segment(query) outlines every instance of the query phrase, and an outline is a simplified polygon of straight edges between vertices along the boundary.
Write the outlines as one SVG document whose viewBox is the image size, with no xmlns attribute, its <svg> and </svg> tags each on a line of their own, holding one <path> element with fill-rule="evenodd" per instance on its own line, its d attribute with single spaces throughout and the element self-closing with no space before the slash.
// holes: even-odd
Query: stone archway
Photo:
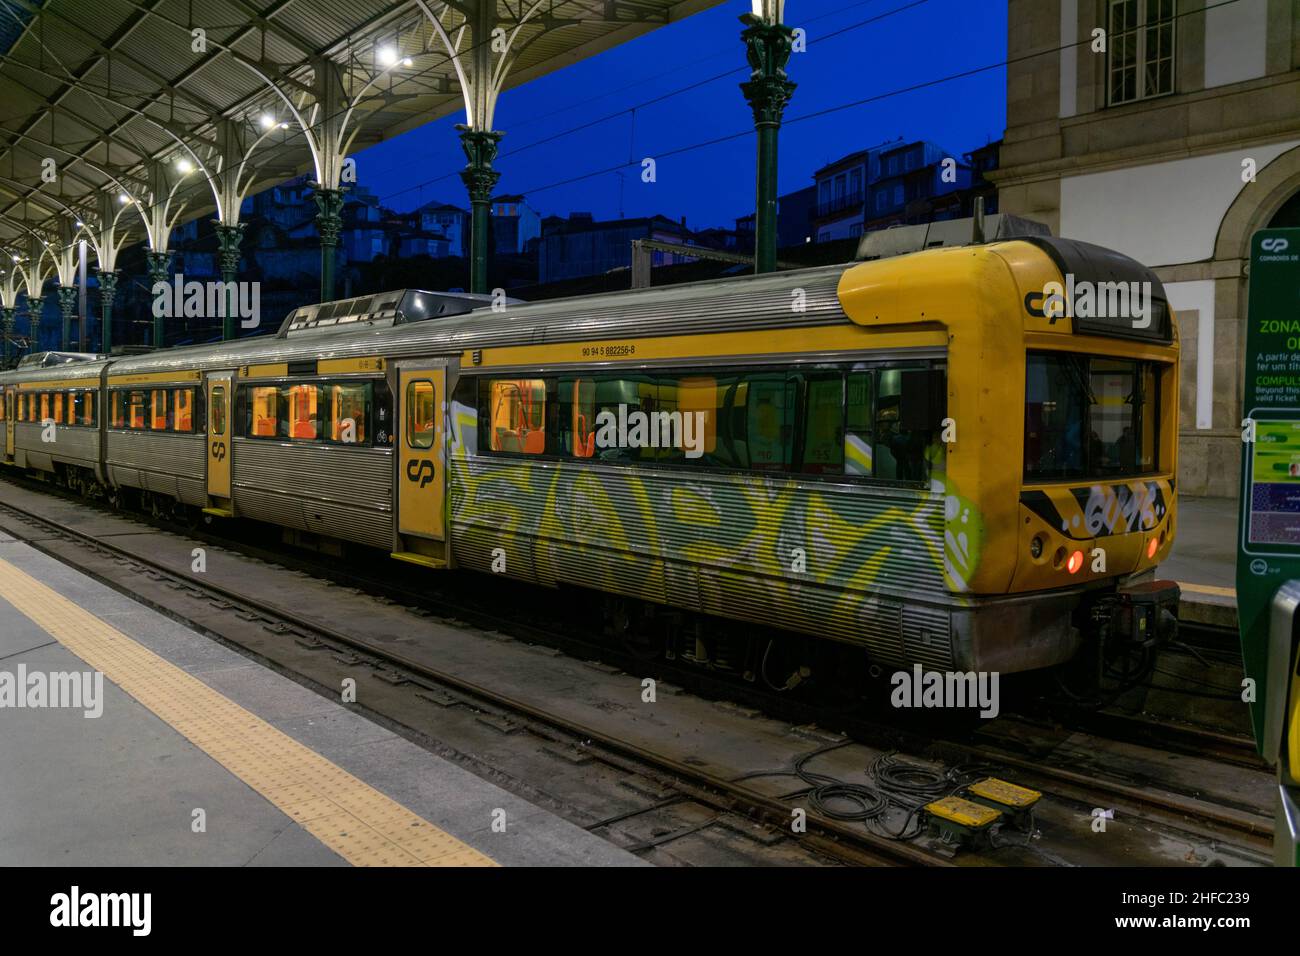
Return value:
<svg viewBox="0 0 1300 956">
<path fill-rule="evenodd" d="M 1222 219 L 1215 243 L 1214 262 L 1249 259 L 1250 239 L 1254 232 L 1267 226 L 1273 218 L 1300 190 L 1300 147 L 1295 147 L 1279 156 L 1256 173 L 1256 182 L 1247 185 L 1240 191 Z"/>
</svg>

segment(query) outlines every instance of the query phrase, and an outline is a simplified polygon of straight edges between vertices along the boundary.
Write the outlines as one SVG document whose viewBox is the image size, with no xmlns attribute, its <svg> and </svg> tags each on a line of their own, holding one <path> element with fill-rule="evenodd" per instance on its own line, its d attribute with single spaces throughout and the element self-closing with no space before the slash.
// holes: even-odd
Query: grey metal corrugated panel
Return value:
<svg viewBox="0 0 1300 956">
<path fill-rule="evenodd" d="M 309 335 L 196 347 L 122 359 L 113 365 L 113 374 L 232 366 L 300 360 L 343 358 L 379 354 L 396 357 L 459 353 L 467 349 L 574 341 L 597 338 L 640 337 L 805 327 L 850 322 L 839 305 L 836 289 L 845 265 L 813 269 L 510 306 L 503 314 L 482 308 L 466 315 L 434 319 L 387 329 Z M 791 291 L 802 287 L 806 298 L 804 311 L 793 310 Z"/>
<path fill-rule="evenodd" d="M 926 491 L 778 481 L 758 477 L 646 469 L 607 468 L 597 465 L 523 463 L 498 459 L 463 458 L 452 461 L 452 541 L 457 560 L 468 567 L 489 571 L 493 548 L 505 549 L 508 575 L 545 584 L 567 583 L 862 645 L 879 661 L 900 664 L 918 660 L 932 668 L 951 665 L 949 620 L 954 599 L 947 591 L 933 548 L 942 553 L 942 500 Z M 787 555 L 796 546 L 805 548 L 810 573 L 788 571 Z M 813 497 L 819 497 L 826 520 L 808 526 Z M 917 553 L 918 540 L 933 545 L 927 557 Z M 858 574 L 870 561 L 873 572 L 866 578 Z M 859 529 L 872 526 L 879 530 L 863 537 Z"/>
<path fill-rule="evenodd" d="M 56 426 L 54 442 L 43 445 L 42 450 L 48 452 L 55 461 L 90 468 L 97 468 L 99 456 L 99 433 L 97 428 Z"/>
<path fill-rule="evenodd" d="M 392 455 L 383 450 L 238 439 L 233 450 L 232 490 L 238 512 L 252 518 L 386 549 L 392 545 Z"/>
<path fill-rule="evenodd" d="M 307 529 L 299 501 L 279 494 L 263 492 L 252 488 L 232 486 L 232 494 L 237 514 L 243 517 L 276 525 L 306 531 Z"/>
<path fill-rule="evenodd" d="M 943 500 L 929 491 L 767 480 L 756 476 L 643 468 L 617 468 L 579 463 L 526 464 L 529 483 L 524 488 L 503 476 L 520 474 L 520 463 L 512 460 L 475 458 L 452 460 L 453 518 L 460 524 L 529 535 L 580 545 L 614 563 L 625 553 L 642 553 L 667 561 L 680 561 L 767 578 L 780 588 L 831 583 L 842 589 L 852 587 L 859 569 L 874 561 L 870 593 L 901 599 L 948 594 L 941 572 L 921 551 L 926 539 L 942 554 Z M 807 524 L 815 500 L 839 522 L 839 526 Z M 808 573 L 789 572 L 791 550 L 798 547 L 805 551 Z M 871 525 L 879 529 L 865 538 L 857 530 Z M 463 489 L 472 484 L 477 497 L 468 501 Z M 705 559 L 699 556 L 719 551 L 729 556 Z M 770 569 L 786 568 L 777 578 Z"/>
<path fill-rule="evenodd" d="M 207 443 L 203 434 L 194 435 L 115 431 L 109 430 L 107 434 L 106 460 L 112 465 L 165 475 L 202 479 L 205 475 Z"/>
<path fill-rule="evenodd" d="M 324 506 L 338 502 L 378 513 L 387 513 L 392 511 L 392 455 L 385 450 L 252 439 L 236 439 L 233 452 L 233 483 L 239 487 L 296 497 Z"/>
</svg>

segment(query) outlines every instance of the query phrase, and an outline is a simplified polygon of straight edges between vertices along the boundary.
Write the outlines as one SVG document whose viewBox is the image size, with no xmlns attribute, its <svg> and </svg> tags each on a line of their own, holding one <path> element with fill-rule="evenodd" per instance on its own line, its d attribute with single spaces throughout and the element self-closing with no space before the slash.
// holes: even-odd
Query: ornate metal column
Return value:
<svg viewBox="0 0 1300 956">
<path fill-rule="evenodd" d="M 151 290 L 159 283 L 167 284 L 168 276 L 168 267 L 171 253 L 163 252 L 147 252 L 146 256 Z M 152 344 L 154 348 L 162 348 L 165 343 L 165 321 L 166 317 L 157 315 L 156 310 L 153 317 Z"/>
<path fill-rule="evenodd" d="M 39 328 L 44 300 L 44 296 L 28 297 L 27 309 L 29 318 L 30 351 L 34 352 L 39 350 Z"/>
<path fill-rule="evenodd" d="M 343 194 L 341 190 L 319 187 L 313 190 L 313 197 L 318 209 L 316 220 L 321 246 L 321 283 L 320 302 L 330 301 L 334 298 L 335 284 L 335 266 L 336 254 L 342 223 Z"/>
<path fill-rule="evenodd" d="M 227 300 L 223 305 L 222 328 L 223 340 L 233 340 L 237 334 L 235 322 L 235 309 L 230 297 L 234 294 L 231 287 L 236 280 L 240 256 L 240 244 L 245 223 L 225 223 L 217 222 L 215 228 L 218 244 L 218 259 L 222 280 L 227 289 Z"/>
<path fill-rule="evenodd" d="M 71 341 L 71 323 L 76 307 L 79 291 L 75 286 L 65 286 L 61 285 L 57 292 L 62 320 L 60 341 L 62 349 L 66 351 L 72 350 Z"/>
<path fill-rule="evenodd" d="M 460 175 L 469 193 L 471 208 L 470 293 L 488 293 L 487 275 L 490 203 L 494 188 L 501 174 L 492 168 L 502 133 L 497 131 L 472 129 L 464 125 L 458 125 L 462 146 L 469 161 Z"/>
<path fill-rule="evenodd" d="M 752 70 L 750 80 L 739 85 L 753 112 L 757 138 L 755 241 L 755 272 L 762 273 L 775 270 L 777 242 L 777 180 L 778 134 L 783 111 L 796 86 L 788 80 L 785 70 L 793 46 L 793 30 L 782 22 L 784 0 L 751 0 L 754 11 L 739 18 L 747 25 L 741 36 L 747 47 L 747 58 Z"/>
<path fill-rule="evenodd" d="M 112 335 L 111 319 L 113 304 L 118 277 L 115 271 L 107 271 L 100 269 L 97 274 L 101 295 L 101 352 L 108 355 L 111 351 Z"/>
<path fill-rule="evenodd" d="M 8 368 L 10 361 L 10 342 L 14 328 L 14 318 L 16 309 L 11 307 L 0 307 L 0 326 L 3 336 L 3 364 L 0 368 Z"/>
</svg>

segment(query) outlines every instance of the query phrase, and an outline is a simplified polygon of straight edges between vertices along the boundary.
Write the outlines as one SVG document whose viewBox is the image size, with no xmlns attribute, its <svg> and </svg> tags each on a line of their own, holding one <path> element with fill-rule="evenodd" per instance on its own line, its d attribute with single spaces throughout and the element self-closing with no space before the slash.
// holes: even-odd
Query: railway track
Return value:
<svg viewBox="0 0 1300 956">
<path fill-rule="evenodd" d="M 702 769 L 676 755 L 619 738 L 598 724 L 575 721 L 548 708 L 439 669 L 374 642 L 286 612 L 284 608 L 225 588 L 218 584 L 12 504 L 5 504 L 0 510 L 137 569 L 151 577 L 168 579 L 177 589 L 194 590 L 224 604 L 236 615 L 256 617 L 265 629 L 293 636 L 295 642 L 368 660 L 427 691 L 458 694 L 526 721 L 534 734 L 587 742 L 614 760 L 665 780 L 673 792 L 722 814 L 738 815 L 767 824 L 774 833 L 788 832 L 791 799 L 748 784 L 763 773 L 732 775 Z M 902 729 L 854 714 L 843 713 L 831 718 L 852 739 L 869 739 L 909 754 L 939 751 L 950 763 L 982 763 L 1080 808 L 1123 806 L 1125 813 L 1157 826 L 1172 827 L 1205 839 L 1237 841 L 1245 858 L 1264 853 L 1271 822 L 1248 807 L 1224 805 L 1196 796 L 1143 785 L 1140 780 L 1111 779 L 1049 764 L 1029 750 L 1020 752 L 1006 743 L 948 735 L 938 742 L 913 728 Z M 200 539 L 219 547 L 235 546 L 248 557 L 317 574 L 329 570 L 336 582 L 427 613 L 429 600 L 437 601 L 440 614 L 453 613 L 457 619 L 584 655 L 596 654 L 631 673 L 646 673 L 646 662 L 587 640 L 465 603 L 449 607 L 444 596 L 417 592 L 399 582 L 383 582 L 306 559 L 199 533 Z M 833 811 L 808 813 L 808 831 L 799 841 L 827 859 L 853 863 L 940 864 L 948 862 L 942 854 L 877 834 L 862 825 L 841 819 Z M 803 701 L 758 694 L 694 669 L 691 691 L 776 709 L 778 718 L 810 725 L 828 722 L 828 714 Z M 1022 741 L 1042 731 L 1023 718 L 1015 718 Z M 1202 747 L 1210 738 L 1201 732 L 1182 738 L 1186 748 Z M 1235 741 L 1215 741 L 1225 753 L 1236 747 Z M 655 839 L 676 839 L 671 830 Z"/>
</svg>

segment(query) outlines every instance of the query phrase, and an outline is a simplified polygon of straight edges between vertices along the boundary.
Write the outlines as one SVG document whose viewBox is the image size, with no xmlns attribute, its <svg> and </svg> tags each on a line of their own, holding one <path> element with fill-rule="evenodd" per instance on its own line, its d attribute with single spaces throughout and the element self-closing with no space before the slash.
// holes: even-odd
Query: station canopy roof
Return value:
<svg viewBox="0 0 1300 956">
<path fill-rule="evenodd" d="M 222 156 L 241 155 L 266 134 L 249 157 L 244 177 L 257 177 L 252 192 L 317 168 L 303 125 L 323 139 L 328 118 L 341 119 L 350 100 L 363 93 L 347 119 L 348 155 L 402 132 L 466 108 L 452 46 L 467 71 L 478 47 L 473 28 L 501 27 L 511 46 L 504 55 L 485 39 L 490 67 L 503 69 L 501 89 L 519 85 L 718 3 L 713 0 L 208 0 L 0 0 L 0 244 L 12 249 L 33 241 L 67 239 L 66 221 L 95 219 L 105 193 L 153 202 L 174 187 L 177 204 L 185 202 L 183 221 L 215 213 L 214 188 Z M 334 75 L 334 101 L 325 103 L 317 70 Z M 145 236 L 138 216 L 121 218 L 134 241 Z M 175 169 L 198 167 L 181 181 Z"/>
</svg>

